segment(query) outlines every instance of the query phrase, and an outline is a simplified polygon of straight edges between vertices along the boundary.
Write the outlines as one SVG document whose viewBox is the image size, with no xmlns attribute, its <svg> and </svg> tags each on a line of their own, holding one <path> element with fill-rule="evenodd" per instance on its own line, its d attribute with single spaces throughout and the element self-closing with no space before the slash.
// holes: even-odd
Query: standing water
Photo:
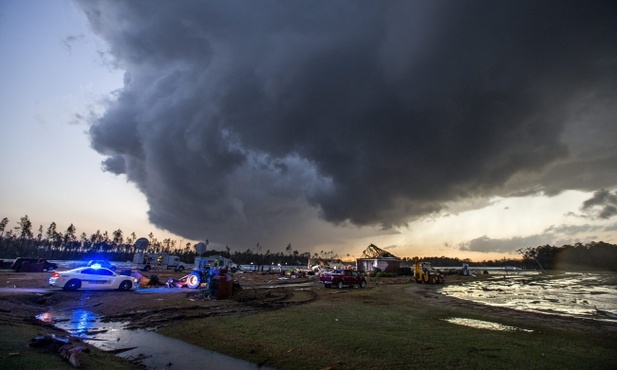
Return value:
<svg viewBox="0 0 617 370">
<path fill-rule="evenodd" d="M 443 286 L 442 293 L 458 298 L 495 306 L 507 307 L 512 309 L 599 320 L 607 320 L 614 321 L 617 316 L 617 276 L 608 274 L 590 273 L 567 273 L 558 275 L 552 275 L 520 276 L 512 275 L 481 281 L 477 281 L 456 285 Z"/>
<path fill-rule="evenodd" d="M 101 322 L 101 317 L 90 311 L 78 309 L 70 311 L 51 311 L 40 314 L 36 317 L 42 321 L 52 323 L 57 327 L 66 331 L 73 337 L 79 337 L 84 341 L 104 351 L 112 352 L 126 359 L 136 361 L 144 365 L 149 369 L 182 369 L 201 368 L 238 370 L 253 369 L 269 369 L 246 361 L 237 359 L 168 337 L 159 334 L 155 332 L 141 329 L 133 330 L 123 329 L 127 323 L 113 322 Z"/>
</svg>

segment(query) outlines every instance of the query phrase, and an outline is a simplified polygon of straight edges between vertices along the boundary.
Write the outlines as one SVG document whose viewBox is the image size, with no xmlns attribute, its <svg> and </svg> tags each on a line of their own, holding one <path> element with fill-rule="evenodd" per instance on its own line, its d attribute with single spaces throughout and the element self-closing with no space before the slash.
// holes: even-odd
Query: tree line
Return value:
<svg viewBox="0 0 617 370">
<path fill-rule="evenodd" d="M 6 217 L 0 220 L 0 258 L 34 257 L 58 260 L 80 260 L 103 259 L 114 261 L 132 261 L 134 254 L 143 250 L 134 247 L 138 237 L 134 231 L 127 236 L 120 228 L 111 232 L 98 230 L 94 233 L 89 235 L 83 232 L 78 235 L 76 227 L 72 224 L 64 231 L 58 229 L 57 224 L 53 221 L 45 230 L 41 224 L 36 234 L 33 230 L 33 225 L 28 216 L 21 217 L 17 225 L 12 228 L 8 227 L 9 221 Z M 287 245 L 284 252 L 272 252 L 268 249 L 264 253 L 261 246 L 258 242 L 256 247 L 241 251 L 232 251 L 227 245 L 223 251 L 207 250 L 202 256 L 220 255 L 232 259 L 236 264 L 277 265 L 307 265 L 309 258 L 339 258 L 333 251 L 316 253 L 302 252 L 293 249 L 291 242 Z M 181 260 L 186 263 L 193 263 L 197 254 L 191 241 L 183 244 L 169 238 L 158 240 L 152 232 L 148 235 L 148 246 L 143 252 L 151 254 L 163 253 L 180 256 Z"/>
<path fill-rule="evenodd" d="M 579 242 L 572 245 L 554 246 L 548 245 L 518 249 L 521 258 L 506 258 L 495 260 L 487 260 L 479 262 L 474 262 L 469 259 L 463 259 L 448 257 L 431 257 L 421 258 L 421 260 L 430 262 L 435 266 L 460 266 L 465 262 L 471 267 L 500 267 L 509 266 L 524 269 L 549 270 L 556 271 L 560 270 L 579 271 L 593 270 L 608 271 L 617 271 L 617 245 L 608 243 L 602 241 L 598 242 L 593 241 L 585 244 Z M 414 258 L 403 258 L 403 261 L 412 262 Z"/>
<path fill-rule="evenodd" d="M 138 238 L 133 231 L 127 237 L 121 229 L 110 232 L 98 230 L 89 236 L 85 233 L 77 234 L 77 230 L 72 223 L 65 231 L 60 231 L 54 221 L 44 230 L 42 224 L 35 235 L 32 224 L 27 214 L 12 228 L 7 228 L 9 221 L 6 217 L 0 220 L 0 258 L 35 257 L 60 260 L 78 260 L 105 259 L 113 261 L 132 261 L 134 254 L 140 250 L 135 247 L 135 242 Z M 496 267 L 511 266 L 525 269 L 566 270 L 598 269 L 612 271 L 617 271 L 617 245 L 595 241 L 585 244 L 579 243 L 559 247 L 548 245 L 519 249 L 522 258 L 507 258 L 474 262 L 467 258 L 463 259 L 452 257 L 425 257 L 420 259 L 431 262 L 434 266 L 461 266 L 464 262 L 473 267 Z M 306 266 L 310 259 L 334 260 L 338 259 L 356 261 L 348 254 L 342 258 L 333 251 L 303 252 L 294 249 L 290 242 L 286 247 L 284 252 L 263 251 L 263 247 L 258 242 L 254 248 L 249 248 L 244 251 L 233 251 L 227 246 L 222 251 L 208 250 L 202 256 L 220 255 L 231 259 L 238 264 L 273 265 L 297 265 Z M 197 254 L 190 242 L 183 244 L 169 238 L 160 240 L 150 233 L 147 238 L 149 242 L 144 252 L 151 254 L 165 253 L 179 256 L 184 263 L 193 263 Z M 402 261 L 407 264 L 412 264 L 413 257 L 403 257 Z"/>
<path fill-rule="evenodd" d="M 519 250 L 523 257 L 523 261 L 524 267 L 531 268 L 539 268 L 547 270 L 594 270 L 617 271 L 617 245 L 601 241 L 597 242 L 593 241 L 585 244 L 579 242 L 572 245 L 564 245 L 559 247 L 548 245 L 539 246 L 534 248 L 528 248 Z"/>
</svg>

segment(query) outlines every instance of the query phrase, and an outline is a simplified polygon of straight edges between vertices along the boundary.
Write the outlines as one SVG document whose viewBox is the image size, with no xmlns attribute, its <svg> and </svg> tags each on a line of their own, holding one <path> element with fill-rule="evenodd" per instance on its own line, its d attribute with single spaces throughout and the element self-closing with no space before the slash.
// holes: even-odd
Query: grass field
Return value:
<svg viewBox="0 0 617 370">
<path fill-rule="evenodd" d="M 617 323 L 612 323 L 520 312 L 496 307 L 483 306 L 445 296 L 436 292 L 437 286 L 411 283 L 406 279 L 372 279 L 366 289 L 325 289 L 318 284 L 311 287 L 266 289 L 242 289 L 233 299 L 217 301 L 201 301 L 187 294 L 161 295 L 126 294 L 122 292 L 85 292 L 77 294 L 56 291 L 43 294 L 6 292 L 0 295 L 0 369 L 72 369 L 71 365 L 56 354 L 28 347 L 29 340 L 39 335 L 63 332 L 33 319 L 37 314 L 50 309 L 69 309 L 85 302 L 94 310 L 101 310 L 99 314 L 130 322 L 142 321 L 143 327 L 159 327 L 160 333 L 212 350 L 275 369 L 413 369 L 421 368 L 486 369 L 613 369 L 617 359 Z M 89 353 L 80 356 L 84 369 L 131 369 L 144 368 L 93 348 Z M 0 275 L 7 287 L 40 288 L 47 284 L 43 275 L 6 273 Z M 446 321 L 452 318 L 483 320 L 526 330 L 496 331 L 456 325 Z M 271 284 L 272 277 L 245 276 L 244 287 L 259 279 L 265 284 Z M 195 364 L 195 368 L 208 368 L 208 364 Z"/>
<path fill-rule="evenodd" d="M 279 369 L 398 369 L 421 368 L 500 369 L 524 368 L 529 369 L 612 369 L 617 360 L 615 336 L 609 333 L 599 334 L 581 329 L 551 323 L 551 319 L 527 319 L 481 309 L 463 308 L 417 295 L 410 290 L 413 285 L 385 285 L 364 289 L 329 290 L 320 294 L 320 298 L 312 303 L 253 315 L 206 318 L 191 321 L 187 326 L 174 325 L 163 329 L 161 333 L 213 350 L 256 363 Z M 494 331 L 451 324 L 443 320 L 458 317 L 486 320 L 533 331 Z"/>
</svg>

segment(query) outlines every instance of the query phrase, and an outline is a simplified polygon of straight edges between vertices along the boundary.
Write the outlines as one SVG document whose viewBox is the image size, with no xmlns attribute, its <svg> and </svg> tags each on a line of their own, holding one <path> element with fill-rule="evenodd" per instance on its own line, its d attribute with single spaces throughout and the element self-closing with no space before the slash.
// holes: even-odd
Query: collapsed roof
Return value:
<svg viewBox="0 0 617 370">
<path fill-rule="evenodd" d="M 381 249 L 376 246 L 372 244 L 371 244 L 363 251 L 361 259 L 362 258 L 376 259 L 391 258 L 398 259 L 400 258 L 391 253 Z"/>
</svg>

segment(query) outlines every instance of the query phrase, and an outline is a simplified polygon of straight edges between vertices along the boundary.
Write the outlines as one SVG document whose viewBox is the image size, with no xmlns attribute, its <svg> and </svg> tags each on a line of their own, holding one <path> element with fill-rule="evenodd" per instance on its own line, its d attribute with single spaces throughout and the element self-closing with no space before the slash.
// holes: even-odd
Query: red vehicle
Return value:
<svg viewBox="0 0 617 370">
<path fill-rule="evenodd" d="M 323 283 L 325 288 L 330 288 L 334 286 L 341 289 L 345 286 L 354 287 L 352 286 L 357 285 L 361 288 L 365 288 L 367 283 L 365 276 L 361 274 L 356 271 L 348 270 L 333 270 L 332 272 L 328 272 L 324 273 L 320 276 L 320 283 Z"/>
</svg>

